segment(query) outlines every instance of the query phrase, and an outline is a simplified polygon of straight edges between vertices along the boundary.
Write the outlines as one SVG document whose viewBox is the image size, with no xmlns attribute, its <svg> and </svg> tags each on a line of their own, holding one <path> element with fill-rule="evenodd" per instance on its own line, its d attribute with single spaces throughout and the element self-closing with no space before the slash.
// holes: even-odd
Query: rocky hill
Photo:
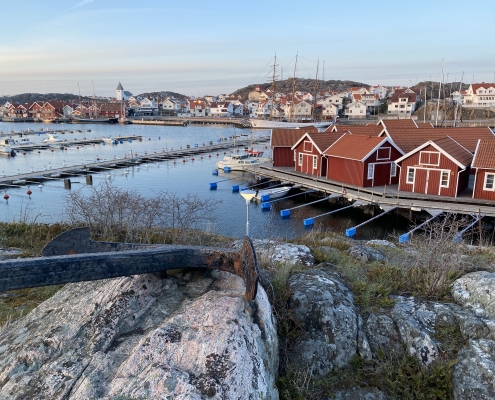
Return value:
<svg viewBox="0 0 495 400">
<path fill-rule="evenodd" d="M 426 91 L 427 95 L 427 99 L 438 99 L 440 87 L 440 82 L 428 81 L 423 81 L 411 87 L 415 92 L 419 94 L 421 90 L 422 95 L 421 98 L 424 99 L 424 92 Z M 466 90 L 469 88 L 469 84 L 457 82 L 450 82 L 446 84 L 442 84 L 440 95 L 441 99 L 445 98 L 450 97 L 451 93 L 457 91 L 461 88 L 461 90 Z"/>
<path fill-rule="evenodd" d="M 318 81 L 318 91 L 341 91 L 346 90 L 351 87 L 360 86 L 368 87 L 370 85 L 364 83 L 346 80 L 328 80 L 326 81 Z M 296 78 L 295 91 L 314 92 L 316 79 L 310 79 Z M 272 84 L 270 83 L 265 83 L 261 84 L 253 84 L 237 90 L 232 94 L 238 95 L 247 100 L 249 92 L 259 86 L 264 90 L 271 88 Z M 293 79 L 287 79 L 285 80 L 276 82 L 275 90 L 286 93 L 292 93 Z"/>
<path fill-rule="evenodd" d="M 157 99 L 162 99 L 168 96 L 173 96 L 174 98 L 182 100 L 188 98 L 188 96 L 179 93 L 168 91 L 161 91 L 159 92 L 147 92 L 137 95 L 138 97 L 145 98 L 145 97 L 150 98 Z"/>
<path fill-rule="evenodd" d="M 8 101 L 12 103 L 22 104 L 30 102 L 39 101 L 43 101 L 58 100 L 66 102 L 79 102 L 79 96 L 74 94 L 66 93 L 47 93 L 43 94 L 37 93 L 25 93 L 11 96 L 0 96 L 0 104 L 4 105 L 3 104 Z M 81 100 L 86 101 L 91 101 L 94 99 L 91 97 L 87 97 L 81 96 Z"/>
</svg>

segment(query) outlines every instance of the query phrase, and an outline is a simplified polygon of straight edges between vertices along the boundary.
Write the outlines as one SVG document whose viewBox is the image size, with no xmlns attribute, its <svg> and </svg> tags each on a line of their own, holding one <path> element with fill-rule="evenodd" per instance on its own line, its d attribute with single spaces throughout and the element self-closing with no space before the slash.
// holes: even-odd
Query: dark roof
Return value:
<svg viewBox="0 0 495 400">
<path fill-rule="evenodd" d="M 124 90 L 120 82 L 119 82 L 118 86 L 116 90 Z"/>
<path fill-rule="evenodd" d="M 465 167 L 471 164 L 473 158 L 473 154 L 467 150 L 457 142 L 450 137 L 447 136 L 433 141 L 435 144 L 462 164 Z"/>
<path fill-rule="evenodd" d="M 495 140 L 480 140 L 473 160 L 472 166 L 473 168 L 490 169 L 495 169 Z"/>
<path fill-rule="evenodd" d="M 271 142 L 271 147 L 291 147 L 306 133 L 317 133 L 318 129 L 314 127 L 309 127 L 302 129 L 284 129 L 280 128 L 272 129 Z"/>
<path fill-rule="evenodd" d="M 384 142 L 386 138 L 375 136 L 354 135 L 346 133 L 324 152 L 325 155 L 361 161 L 376 148 Z"/>
</svg>

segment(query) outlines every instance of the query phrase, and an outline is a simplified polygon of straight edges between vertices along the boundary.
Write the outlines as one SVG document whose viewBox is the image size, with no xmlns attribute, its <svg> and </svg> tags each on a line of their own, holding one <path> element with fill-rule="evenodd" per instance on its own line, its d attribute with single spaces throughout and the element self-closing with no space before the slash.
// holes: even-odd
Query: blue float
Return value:
<svg viewBox="0 0 495 400">
<path fill-rule="evenodd" d="M 218 176 L 218 169 L 216 169 L 212 171 L 212 175 L 214 175 Z"/>
<path fill-rule="evenodd" d="M 210 183 L 210 190 L 216 190 L 217 188 L 217 182 L 214 182 Z"/>
<path fill-rule="evenodd" d="M 119 144 L 123 144 L 123 140 L 118 141 L 121 143 Z"/>
<path fill-rule="evenodd" d="M 152 138 L 148 138 L 149 142 L 151 139 Z"/>
<path fill-rule="evenodd" d="M 349 237 L 354 237 L 356 235 L 357 229 L 354 227 L 346 229 L 346 236 Z"/>
<path fill-rule="evenodd" d="M 232 188 L 232 192 L 239 192 L 239 185 L 233 185 Z"/>
<path fill-rule="evenodd" d="M 198 144 L 194 144 L 195 149 L 196 148 L 199 147 Z"/>
<path fill-rule="evenodd" d="M 129 139 L 128 142 L 131 143 L 132 143 L 132 139 Z"/>
<path fill-rule="evenodd" d="M 284 209 L 286 210 L 281 210 L 280 213 L 281 217 L 290 217 L 291 213 L 290 209 Z"/>
<path fill-rule="evenodd" d="M 306 218 L 308 219 L 304 219 L 303 223 L 305 227 L 306 226 L 314 225 L 314 218 Z"/>
<path fill-rule="evenodd" d="M 225 172 L 223 173 L 230 173 L 231 172 L 231 168 L 229 167 L 224 167 L 223 171 Z"/>
<path fill-rule="evenodd" d="M 270 203 L 268 202 L 262 202 L 261 205 L 261 209 L 264 210 L 269 210 L 270 208 Z"/>
<path fill-rule="evenodd" d="M 270 200 L 270 195 L 268 194 L 264 195 L 263 196 L 262 194 L 261 199 L 262 202 L 266 202 Z"/>
</svg>

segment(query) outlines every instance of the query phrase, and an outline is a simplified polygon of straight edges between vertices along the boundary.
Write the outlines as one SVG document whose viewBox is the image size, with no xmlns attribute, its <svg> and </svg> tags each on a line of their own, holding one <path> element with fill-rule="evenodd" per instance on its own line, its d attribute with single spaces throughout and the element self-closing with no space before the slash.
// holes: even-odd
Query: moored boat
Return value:
<svg viewBox="0 0 495 400">
<path fill-rule="evenodd" d="M 57 143 L 65 141 L 60 136 L 53 134 L 48 134 L 48 138 L 44 139 L 43 142 L 46 143 Z"/>
<path fill-rule="evenodd" d="M 255 199 L 265 201 L 272 200 L 283 197 L 292 189 L 292 186 L 279 186 L 281 187 L 276 187 L 256 190 L 256 192 Z"/>
</svg>

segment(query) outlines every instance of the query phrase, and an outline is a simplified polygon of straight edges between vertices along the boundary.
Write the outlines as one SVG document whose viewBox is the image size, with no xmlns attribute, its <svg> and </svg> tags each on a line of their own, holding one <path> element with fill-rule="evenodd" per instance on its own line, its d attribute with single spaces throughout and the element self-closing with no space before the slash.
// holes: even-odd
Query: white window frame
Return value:
<svg viewBox="0 0 495 400">
<path fill-rule="evenodd" d="M 390 176 L 392 177 L 396 177 L 397 171 L 397 164 L 394 162 L 391 163 L 390 172 Z"/>
<path fill-rule="evenodd" d="M 406 183 L 409 184 L 414 184 L 415 176 L 416 169 L 413 167 L 407 167 Z M 410 179 L 410 173 L 412 170 L 412 182 Z"/>
<path fill-rule="evenodd" d="M 448 188 L 450 184 L 450 171 L 448 170 L 443 170 L 441 171 L 440 180 L 440 187 L 443 188 Z M 443 174 L 447 174 L 447 181 L 446 185 L 442 184 L 443 178 Z"/>
<path fill-rule="evenodd" d="M 420 151 L 419 158 L 419 164 L 422 165 L 435 166 L 439 166 L 440 164 L 440 152 L 434 151 Z M 438 162 L 435 164 L 429 163 L 431 162 L 425 163 L 421 162 L 423 153 L 428 154 L 437 154 L 438 156 Z M 428 158 L 430 162 L 430 155 Z"/>
<path fill-rule="evenodd" d="M 317 156 L 313 156 L 313 169 L 317 169 L 318 165 L 318 158 Z"/>
<path fill-rule="evenodd" d="M 495 173 L 491 172 L 485 172 L 483 188 L 484 191 L 495 191 Z M 487 185 L 487 181 L 489 176 L 491 176 L 493 180 L 492 181 L 492 188 L 488 188 Z"/>
<path fill-rule="evenodd" d="M 303 151 L 306 152 L 312 152 L 313 150 L 313 144 L 310 140 L 307 140 L 303 141 Z M 307 150 L 307 149 L 306 145 L 309 143 L 310 145 L 310 150 Z"/>
<path fill-rule="evenodd" d="M 301 166 L 302 166 L 303 162 L 303 153 L 297 153 L 299 154 L 298 159 L 298 165 Z"/>
<path fill-rule="evenodd" d="M 374 177 L 374 173 L 375 165 L 373 164 L 368 164 L 367 178 L 368 180 L 372 180 Z"/>
<path fill-rule="evenodd" d="M 391 147 L 381 147 L 383 148 L 378 148 L 377 151 L 376 159 L 379 160 L 390 160 L 391 156 Z M 380 150 L 388 150 L 388 157 L 384 158 L 379 158 L 379 154 Z"/>
</svg>

